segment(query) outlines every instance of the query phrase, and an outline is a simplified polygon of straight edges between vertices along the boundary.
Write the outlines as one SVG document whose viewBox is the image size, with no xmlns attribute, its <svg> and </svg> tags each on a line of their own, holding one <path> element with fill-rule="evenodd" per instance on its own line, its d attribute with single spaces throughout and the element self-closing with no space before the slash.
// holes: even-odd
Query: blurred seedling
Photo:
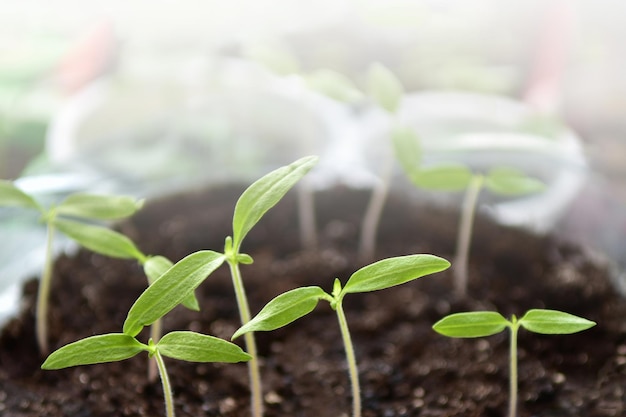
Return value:
<svg viewBox="0 0 626 417">
<path fill-rule="evenodd" d="M 412 255 L 384 259 L 364 267 L 352 274 L 343 288 L 339 279 L 335 279 L 332 293 L 328 294 L 318 286 L 303 287 L 288 291 L 271 300 L 255 317 L 236 331 L 231 339 L 256 331 L 268 331 L 280 328 L 310 313 L 317 305 L 320 300 L 325 300 L 329 302 L 332 309 L 336 312 L 346 354 L 352 389 L 353 407 L 353 417 L 361 417 L 361 406 L 360 389 L 356 359 L 347 322 L 342 303 L 346 294 L 370 292 L 384 289 L 405 283 L 424 276 L 445 270 L 450 266 L 449 262 L 444 259 L 431 255 Z"/>
<path fill-rule="evenodd" d="M 545 186 L 543 182 L 535 178 L 528 176 L 521 171 L 514 168 L 502 166 L 492 168 L 485 173 L 473 170 L 468 166 L 460 164 L 444 164 L 428 167 L 422 167 L 420 146 L 417 137 L 410 131 L 399 131 L 394 136 L 394 143 L 397 157 L 405 173 L 414 185 L 420 188 L 441 191 L 454 191 L 465 190 L 465 195 L 463 201 L 457 235 L 455 255 L 453 263 L 454 283 L 455 294 L 462 297 L 467 294 L 469 253 L 472 237 L 475 213 L 480 193 L 484 187 L 496 195 L 515 196 L 536 193 L 544 190 Z"/>
<path fill-rule="evenodd" d="M 75 241 L 89 250 L 111 257 L 127 259 L 137 259 L 144 263 L 147 259 L 126 236 L 100 225 L 93 224 L 94 221 L 116 220 L 131 216 L 142 207 L 143 202 L 128 196 L 111 196 L 87 194 L 71 194 L 60 203 L 46 208 L 32 196 L 15 186 L 12 182 L 0 180 L 0 206 L 9 206 L 33 209 L 39 212 L 41 221 L 46 224 L 47 230 L 44 264 L 37 297 L 36 314 L 36 337 L 40 352 L 44 354 L 48 354 L 48 334 L 47 319 L 52 273 L 54 235 L 57 230 Z"/>
<path fill-rule="evenodd" d="M 445 317 L 436 323 L 432 328 L 437 332 L 445 336 L 456 338 L 472 338 L 489 336 L 502 332 L 507 327 L 510 331 L 510 396 L 508 417 L 517 417 L 517 390 L 518 378 L 517 365 L 518 361 L 517 354 L 517 339 L 519 328 L 523 327 L 529 331 L 542 334 L 569 334 L 579 332 L 595 326 L 595 322 L 561 311 L 541 309 L 533 309 L 526 312 L 522 318 L 518 320 L 514 314 L 510 320 L 505 319 L 500 313 L 487 311 L 456 313 Z"/>
</svg>

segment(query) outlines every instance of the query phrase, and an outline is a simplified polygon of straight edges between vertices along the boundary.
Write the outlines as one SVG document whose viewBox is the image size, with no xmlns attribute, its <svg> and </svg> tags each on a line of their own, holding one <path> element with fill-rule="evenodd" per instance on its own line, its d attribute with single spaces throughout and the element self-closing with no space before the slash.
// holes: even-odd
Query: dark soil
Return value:
<svg viewBox="0 0 626 417">
<path fill-rule="evenodd" d="M 508 400 L 508 334 L 476 339 L 448 339 L 433 332 L 431 325 L 450 312 L 485 309 L 520 315 L 530 308 L 560 309 L 599 322 L 595 328 L 574 335 L 547 336 L 521 332 L 519 340 L 520 416 L 587 417 L 625 416 L 626 404 L 626 301 L 614 293 L 603 265 L 577 247 L 495 225 L 486 219 L 477 219 L 471 256 L 469 301 L 454 300 L 449 271 L 376 293 L 348 295 L 344 302 L 359 365 L 365 416 L 476 417 L 504 417 Z M 24 287 L 23 313 L 5 327 L 0 342 L 0 415 L 9 417 L 54 416 L 164 416 L 160 382 L 146 381 L 146 354 L 118 363 L 85 366 L 57 371 L 42 371 L 33 333 L 33 307 L 37 285 L 34 280 Z M 269 212 L 244 243 L 244 248 L 256 261 L 242 269 L 253 313 L 281 292 L 300 286 L 319 285 L 330 292 L 335 276 L 344 282 L 360 266 L 356 260 L 358 228 L 368 194 L 341 189 L 317 194 L 318 225 L 322 250 L 300 251 L 294 198 L 290 195 Z M 257 335 L 262 362 L 266 416 L 350 416 L 351 399 L 343 348 L 334 312 L 323 301 L 313 313 L 282 329 Z M 111 260 L 82 250 L 73 257 L 62 256 L 56 263 L 51 305 L 51 346 L 55 348 L 90 335 L 121 331 L 127 311 L 146 284 L 140 267 L 131 261 Z M 241 189 L 222 189 L 186 195 L 150 204 L 132 220 L 120 226 L 146 253 L 166 255 L 175 261 L 199 249 L 222 250 L 224 237 L 231 232 L 232 209 Z M 190 364 L 165 359 L 173 382 L 177 416 L 250 416 L 246 364 Z M 382 222 L 378 258 L 418 253 L 432 253 L 451 259 L 458 214 L 426 207 L 395 197 L 388 202 Z M 228 339 L 239 325 L 234 294 L 227 268 L 223 266 L 197 290 L 202 312 L 190 312 L 179 306 L 165 318 L 165 330 L 190 329 Z"/>
</svg>

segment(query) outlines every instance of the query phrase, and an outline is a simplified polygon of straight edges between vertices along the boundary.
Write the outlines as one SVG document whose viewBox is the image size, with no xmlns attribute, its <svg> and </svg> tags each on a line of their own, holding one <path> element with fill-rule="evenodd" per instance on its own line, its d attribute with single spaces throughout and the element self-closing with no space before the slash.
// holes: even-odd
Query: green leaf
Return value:
<svg viewBox="0 0 626 417">
<path fill-rule="evenodd" d="M 112 196 L 84 194 L 74 194 L 67 197 L 57 208 L 57 214 L 90 219 L 97 219 L 106 220 L 119 219 L 131 216 L 143 206 L 143 200 L 138 200 L 129 196 Z"/>
<path fill-rule="evenodd" d="M 512 168 L 502 167 L 491 169 L 486 178 L 486 187 L 492 192 L 496 194 L 507 195 L 519 195 L 535 193 L 545 190 L 545 184 L 539 180 L 531 177 L 526 176 L 523 172 Z"/>
<path fill-rule="evenodd" d="M 142 293 L 130 309 L 123 327 L 124 333 L 134 337 L 140 332 L 143 327 L 151 324 L 166 314 L 188 297 L 209 275 L 225 261 L 225 255 L 212 251 L 200 251 L 191 254 L 176 263 Z"/>
<path fill-rule="evenodd" d="M 178 331 L 171 332 L 162 337 L 156 346 L 161 354 L 171 358 L 193 362 L 217 362 L 233 363 L 251 360 L 251 356 L 243 351 L 240 347 L 230 342 L 218 338 L 189 331 Z"/>
<path fill-rule="evenodd" d="M 252 59 L 260 63 L 279 75 L 287 75 L 296 73 L 300 70 L 298 62 L 293 54 L 285 46 L 278 43 L 270 44 L 259 44 L 249 47 L 245 54 Z"/>
<path fill-rule="evenodd" d="M 306 77 L 306 80 L 309 86 L 313 89 L 335 100 L 347 103 L 353 103 L 362 99 L 363 95 L 349 78 L 337 72 L 326 69 L 321 69 Z"/>
<path fill-rule="evenodd" d="M 451 265 L 448 261 L 442 258 L 436 256 L 424 254 L 412 255 L 384 259 L 364 267 L 353 273 L 343 289 L 341 294 L 367 292 L 379 290 L 402 284 L 421 277 L 447 269 Z"/>
<path fill-rule="evenodd" d="M 401 83 L 397 77 L 386 67 L 379 63 L 375 63 L 370 68 L 368 72 L 368 90 L 370 95 L 376 102 L 379 106 L 391 113 L 395 113 L 399 107 L 404 91 Z"/>
<path fill-rule="evenodd" d="M 150 285 L 158 279 L 174 265 L 170 260 L 162 256 L 152 256 L 147 259 L 143 265 L 144 272 L 148 278 L 148 280 Z M 194 293 L 192 293 L 181 302 L 187 308 L 194 311 L 200 311 L 199 303 Z"/>
<path fill-rule="evenodd" d="M 421 188 L 445 191 L 456 191 L 464 189 L 469 185 L 472 177 L 472 172 L 464 166 L 460 165 L 443 165 L 435 167 L 421 169 L 411 177 L 412 182 L 417 186 Z"/>
<path fill-rule="evenodd" d="M 30 196 L 15 186 L 12 182 L 4 180 L 0 180 L 0 206 L 14 206 L 32 208 L 43 212 L 43 210 L 35 200 Z"/>
<path fill-rule="evenodd" d="M 91 251 L 111 257 L 125 259 L 133 259 L 142 260 L 146 257 L 135 245 L 131 240 L 124 235 L 120 233 L 101 226 L 97 226 L 69 220 L 55 219 L 53 223 L 58 230 Z"/>
<path fill-rule="evenodd" d="M 445 317 L 436 323 L 432 328 L 437 332 L 448 337 L 461 338 L 471 338 L 488 336 L 499 333 L 509 326 L 510 322 L 497 312 L 468 312 L 464 313 L 456 313 Z"/>
<path fill-rule="evenodd" d="M 414 129 L 406 126 L 395 126 L 391 132 L 391 136 L 394 148 L 395 155 L 405 173 L 409 178 L 418 174 L 422 158 L 422 152 L 419 139 Z"/>
<path fill-rule="evenodd" d="M 317 163 L 319 157 L 313 156 L 308 156 L 300 159 L 287 166 L 282 167 L 267 174 L 263 177 L 255 182 L 246 189 L 237 202 L 234 213 L 233 220 L 233 249 L 238 252 L 242 241 L 247 234 L 268 210 L 278 203 L 289 190 Z"/>
<path fill-rule="evenodd" d="M 564 312 L 554 310 L 538 309 L 531 309 L 519 321 L 520 325 L 529 331 L 542 334 L 566 334 L 575 333 L 587 329 L 596 325 L 595 322 Z"/>
<path fill-rule="evenodd" d="M 132 337 L 125 334 L 114 333 L 94 336 L 77 341 L 62 347 L 51 354 L 49 356 L 42 365 L 42 369 L 53 370 L 75 366 L 109 362 L 124 360 L 134 356 L 143 350 L 148 351 L 148 347 L 142 344 Z"/>
<path fill-rule="evenodd" d="M 232 337 L 232 340 L 246 333 L 254 331 L 268 331 L 280 328 L 311 312 L 322 298 L 327 299 L 331 298 L 321 288 L 314 286 L 309 287 L 303 287 L 288 291 L 278 296 L 272 300 L 254 317 L 250 321 L 239 328 Z"/>
</svg>

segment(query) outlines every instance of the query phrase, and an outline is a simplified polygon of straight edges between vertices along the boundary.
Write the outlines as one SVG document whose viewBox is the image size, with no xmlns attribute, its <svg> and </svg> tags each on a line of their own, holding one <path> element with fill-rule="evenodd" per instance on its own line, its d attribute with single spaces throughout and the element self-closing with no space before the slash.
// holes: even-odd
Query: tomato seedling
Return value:
<svg viewBox="0 0 626 417">
<path fill-rule="evenodd" d="M 360 389 L 356 359 L 346 318 L 343 309 L 342 302 L 346 294 L 368 292 L 380 290 L 405 283 L 424 276 L 445 270 L 450 266 L 449 262 L 444 259 L 431 255 L 412 255 L 384 259 L 364 267 L 352 274 L 343 288 L 339 279 L 335 279 L 333 289 L 330 295 L 318 286 L 302 287 L 283 293 L 272 300 L 252 319 L 237 330 L 231 339 L 256 331 L 270 331 L 284 326 L 311 312 L 321 299 L 329 302 L 332 309 L 336 311 L 345 350 L 352 390 L 353 404 L 353 417 L 361 417 L 361 408 Z"/>
<path fill-rule="evenodd" d="M 517 409 L 517 339 L 519 328 L 522 327 L 534 333 L 547 334 L 569 334 L 579 332 L 595 326 L 595 322 L 565 312 L 543 309 L 530 309 L 518 320 L 514 314 L 509 321 L 499 313 L 486 311 L 457 313 L 445 317 L 432 326 L 435 331 L 446 336 L 456 338 L 470 338 L 490 336 L 499 333 L 508 328 L 511 334 L 510 343 L 510 397 L 508 417 L 515 417 Z"/>
<path fill-rule="evenodd" d="M 247 323 L 251 316 L 239 265 L 253 263 L 252 257 L 240 251 L 243 240 L 268 210 L 277 204 L 292 187 L 317 163 L 318 157 L 309 156 L 272 171 L 248 187 L 239 198 L 236 204 L 233 217 L 233 235 L 225 238 L 224 253 L 209 251 L 200 251 L 187 256 L 175 264 L 143 292 L 132 307 L 124 324 L 124 333 L 135 337 L 144 326 L 150 325 L 186 299 L 211 273 L 225 262 L 229 265 L 242 325 Z M 250 355 L 249 367 L 251 390 L 251 408 L 253 417 L 260 417 L 263 413 L 263 403 L 261 383 L 255 340 L 252 334 L 247 334 L 245 338 L 246 349 Z"/>
<path fill-rule="evenodd" d="M 87 194 L 72 194 L 58 204 L 46 208 L 32 196 L 21 190 L 9 181 L 0 180 L 0 206 L 10 206 L 34 209 L 40 213 L 41 221 L 46 224 L 47 230 L 44 264 L 37 297 L 36 312 L 36 337 L 40 352 L 44 354 L 48 354 L 48 336 L 47 319 L 50 289 L 52 278 L 53 250 L 54 235 L 57 230 L 64 234 L 89 250 L 111 257 L 127 259 L 137 259 L 143 262 L 146 258 L 126 236 L 102 226 L 90 223 L 95 221 L 123 219 L 132 215 L 141 208 L 143 202 L 128 196 L 111 196 Z"/>
</svg>

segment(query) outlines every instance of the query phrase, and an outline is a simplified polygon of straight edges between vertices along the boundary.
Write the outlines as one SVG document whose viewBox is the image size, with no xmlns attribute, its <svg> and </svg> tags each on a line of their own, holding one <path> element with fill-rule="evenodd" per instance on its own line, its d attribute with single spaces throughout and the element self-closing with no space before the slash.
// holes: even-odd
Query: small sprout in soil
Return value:
<svg viewBox="0 0 626 417">
<path fill-rule="evenodd" d="M 237 201 L 233 217 L 233 236 L 228 236 L 225 240 L 224 254 L 208 250 L 196 252 L 184 258 L 170 268 L 142 293 L 131 308 L 124 324 L 124 332 L 134 337 L 141 331 L 144 326 L 150 325 L 186 299 L 215 270 L 225 262 L 229 265 L 242 325 L 250 320 L 250 311 L 238 264 L 251 264 L 254 260 L 248 255 L 240 252 L 241 245 L 245 237 L 268 210 L 278 203 L 289 190 L 317 163 L 318 158 L 310 155 L 269 173 L 249 186 Z M 255 341 L 252 334 L 247 334 L 245 340 L 247 350 L 251 357 L 249 364 L 251 390 L 252 416 L 262 417 L 262 390 Z"/>
<path fill-rule="evenodd" d="M 162 383 L 165 400 L 166 417 L 175 417 L 174 405 L 171 385 L 163 357 L 167 357 L 192 362 L 217 362 L 232 363 L 248 361 L 251 357 L 235 344 L 215 337 L 188 331 L 175 331 L 165 335 L 156 344 L 151 338 L 147 345 L 140 342 L 133 336 L 122 333 L 116 333 L 93 336 L 75 342 L 62 347 L 51 354 L 40 367 L 46 370 L 53 370 L 82 365 L 119 361 L 130 358 L 143 351 L 147 351 L 149 356 L 155 358 Z"/>
<path fill-rule="evenodd" d="M 469 253 L 476 207 L 481 190 L 485 187 L 494 194 L 503 195 L 521 195 L 541 192 L 546 187 L 540 180 L 528 176 L 516 169 L 509 167 L 494 167 L 485 174 L 472 171 L 469 167 L 459 164 L 444 164 L 432 167 L 421 168 L 421 154 L 416 136 L 409 132 L 398 131 L 394 138 L 394 143 L 397 157 L 405 173 L 416 186 L 422 188 L 443 191 L 451 191 L 466 190 L 463 202 L 457 237 L 457 243 L 453 265 L 455 293 L 460 296 L 466 296 L 467 290 Z"/>
<path fill-rule="evenodd" d="M 402 125 L 397 121 L 397 116 L 405 91 L 401 82 L 391 70 L 379 63 L 375 63 L 370 66 L 367 75 L 367 84 L 365 92 L 361 92 L 349 78 L 343 75 L 327 69 L 319 70 L 307 76 L 308 85 L 313 89 L 338 101 L 353 103 L 363 102 L 368 97 L 379 108 L 388 114 L 391 126 L 390 131 L 391 140 L 395 141 L 394 135 L 402 134 L 415 135 L 411 128 Z M 361 225 L 361 235 L 359 241 L 359 258 L 363 263 L 371 262 L 375 254 L 379 222 L 388 195 L 393 166 L 393 153 L 390 145 L 389 150 L 382 158 L 382 167 L 379 180 L 374 186 Z M 314 220 L 310 220 L 304 224 L 311 224 Z M 412 162 L 421 159 L 416 157 Z M 310 238 L 310 242 L 316 239 Z"/>
<path fill-rule="evenodd" d="M 256 331 L 270 331 L 284 326 L 311 312 L 322 299 L 328 301 L 332 309 L 336 311 L 347 359 L 352 388 L 353 406 L 353 417 L 361 417 L 361 404 L 358 371 L 352 342 L 342 304 L 345 295 L 351 293 L 360 293 L 380 290 L 405 283 L 424 276 L 445 270 L 450 266 L 449 262 L 444 259 L 431 255 L 411 255 L 384 259 L 364 267 L 353 273 L 343 288 L 338 278 L 334 282 L 333 290 L 330 295 L 317 286 L 303 287 L 283 293 L 272 300 L 251 320 L 238 329 L 231 339 Z"/>
<path fill-rule="evenodd" d="M 490 336 L 499 333 L 508 327 L 511 333 L 510 346 L 510 397 L 508 417 L 515 417 L 517 409 L 517 335 L 520 326 L 534 333 L 547 334 L 569 334 L 579 332 L 595 326 L 595 322 L 561 311 L 541 309 L 530 309 L 519 321 L 514 314 L 510 321 L 497 312 L 474 312 L 456 313 L 445 317 L 436 323 L 432 328 L 437 332 L 448 337 L 461 338 L 470 338 Z"/>
<path fill-rule="evenodd" d="M 16 187 L 12 182 L 0 180 L 0 206 L 9 206 L 33 209 L 40 213 L 42 222 L 47 225 L 47 235 L 44 266 L 37 297 L 36 318 L 36 332 L 37 342 L 41 353 L 45 355 L 48 351 L 47 328 L 47 316 L 49 296 L 52 277 L 53 247 L 54 235 L 57 230 L 64 234 L 89 250 L 108 256 L 125 259 L 137 259 L 143 262 L 145 257 L 126 236 L 102 226 L 90 224 L 91 221 L 123 219 L 132 215 L 141 208 L 143 202 L 128 196 L 110 196 L 86 194 L 72 194 L 60 203 L 46 208 L 33 197 Z"/>
</svg>

